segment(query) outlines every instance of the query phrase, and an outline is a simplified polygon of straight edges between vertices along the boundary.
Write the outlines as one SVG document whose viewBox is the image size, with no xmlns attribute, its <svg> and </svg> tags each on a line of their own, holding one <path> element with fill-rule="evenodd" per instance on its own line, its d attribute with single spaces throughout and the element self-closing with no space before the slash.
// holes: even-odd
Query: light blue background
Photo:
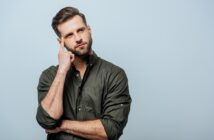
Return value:
<svg viewBox="0 0 214 140">
<path fill-rule="evenodd" d="M 94 42 L 93 47 L 97 54 L 103 58 L 112 62 L 124 68 L 129 78 L 130 92 L 133 99 L 132 109 L 130 114 L 130 118 L 121 140 L 214 140 L 214 19 L 214 1 L 210 0 L 110 0 L 103 1 L 99 0 L 53 0 L 49 1 L 39 0 L 0 0 L 0 46 L 1 50 L 0 59 L 1 68 L 0 73 L 0 134 L 1 140 L 46 140 L 44 131 L 40 128 L 35 119 L 37 104 L 37 93 L 36 88 L 41 71 L 49 66 L 57 63 L 57 58 L 58 44 L 54 33 L 51 27 L 51 20 L 58 10 L 66 6 L 71 5 L 77 7 L 85 14 L 92 29 Z"/>
</svg>

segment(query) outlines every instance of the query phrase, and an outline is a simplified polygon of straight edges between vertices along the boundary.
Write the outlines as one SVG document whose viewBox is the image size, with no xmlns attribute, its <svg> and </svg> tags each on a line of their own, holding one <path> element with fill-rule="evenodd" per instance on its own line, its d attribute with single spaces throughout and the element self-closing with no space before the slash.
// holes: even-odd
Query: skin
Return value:
<svg viewBox="0 0 214 140">
<path fill-rule="evenodd" d="M 83 77 L 87 66 L 86 62 L 84 58 L 92 53 L 91 48 L 92 41 L 91 36 L 91 30 L 89 26 L 85 25 L 81 17 L 77 15 L 65 22 L 59 25 L 58 28 L 61 34 L 61 36 L 58 40 L 60 44 L 58 56 L 59 67 L 55 78 L 46 96 L 42 101 L 41 104 L 44 109 L 49 115 L 55 119 L 60 119 L 63 113 L 63 91 L 66 75 L 72 64 L 76 67 L 76 68 L 80 73 L 82 79 Z M 103 126 L 99 118 L 94 120 L 83 121 L 69 120 L 62 120 L 62 124 L 53 130 L 46 130 L 46 133 L 50 134 L 51 133 L 65 132 L 82 137 L 93 140 L 107 140 L 107 135 Z M 68 51 L 65 51 L 65 47 L 66 49 Z"/>
</svg>

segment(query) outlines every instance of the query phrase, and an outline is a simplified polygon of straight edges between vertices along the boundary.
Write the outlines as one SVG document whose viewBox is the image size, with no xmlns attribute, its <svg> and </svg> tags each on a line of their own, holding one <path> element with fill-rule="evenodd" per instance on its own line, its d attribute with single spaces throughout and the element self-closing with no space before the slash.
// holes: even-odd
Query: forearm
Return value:
<svg viewBox="0 0 214 140">
<path fill-rule="evenodd" d="M 41 104 L 44 109 L 49 115 L 55 119 L 59 119 L 63 113 L 63 92 L 64 84 L 66 76 L 66 74 L 67 73 L 58 71 L 54 80 L 46 96 L 41 102 Z"/>
<path fill-rule="evenodd" d="M 60 128 L 62 131 L 75 135 L 79 136 L 92 140 L 107 140 L 107 136 L 103 126 L 100 120 L 81 121 L 64 120 L 61 125 Z"/>
</svg>

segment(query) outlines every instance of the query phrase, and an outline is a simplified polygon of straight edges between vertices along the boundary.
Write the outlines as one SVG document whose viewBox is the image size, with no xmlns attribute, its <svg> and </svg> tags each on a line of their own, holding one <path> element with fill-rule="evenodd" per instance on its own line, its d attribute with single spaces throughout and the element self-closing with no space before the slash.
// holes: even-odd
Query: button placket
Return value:
<svg viewBox="0 0 214 140">
<path fill-rule="evenodd" d="M 83 109 L 80 107 L 79 106 L 78 111 L 81 111 Z"/>
</svg>

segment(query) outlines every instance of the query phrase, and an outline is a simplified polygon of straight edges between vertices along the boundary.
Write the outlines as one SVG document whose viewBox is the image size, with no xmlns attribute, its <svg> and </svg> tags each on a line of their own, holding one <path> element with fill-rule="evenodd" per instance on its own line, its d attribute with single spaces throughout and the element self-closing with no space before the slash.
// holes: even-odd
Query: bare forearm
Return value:
<svg viewBox="0 0 214 140">
<path fill-rule="evenodd" d="M 41 104 L 45 111 L 48 111 L 46 112 L 50 114 L 49 115 L 55 119 L 59 119 L 61 116 L 63 112 L 63 93 L 64 83 L 66 75 L 66 74 L 67 73 L 58 71 L 54 80 L 46 96 L 42 101 Z"/>
<path fill-rule="evenodd" d="M 107 140 L 107 136 L 103 126 L 100 120 L 81 121 L 64 120 L 61 125 L 60 128 L 62 131 L 75 135 L 79 136 L 92 140 Z"/>
</svg>

